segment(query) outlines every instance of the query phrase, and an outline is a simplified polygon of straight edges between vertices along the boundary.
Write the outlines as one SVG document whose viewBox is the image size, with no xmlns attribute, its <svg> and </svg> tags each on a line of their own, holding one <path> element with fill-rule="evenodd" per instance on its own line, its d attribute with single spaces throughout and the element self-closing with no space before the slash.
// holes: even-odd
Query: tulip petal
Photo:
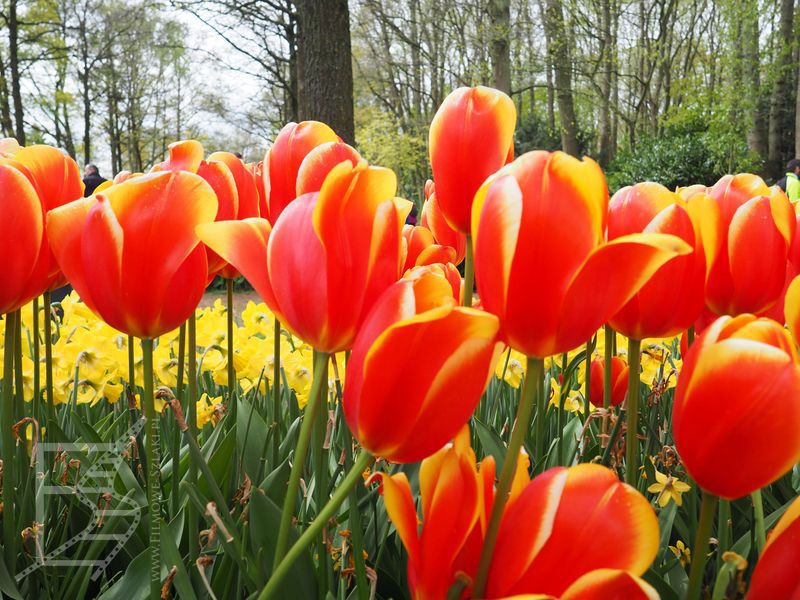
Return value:
<svg viewBox="0 0 800 600">
<path fill-rule="evenodd" d="M 552 533 L 556 514 L 568 475 L 567 468 L 552 468 L 536 478 L 535 486 L 529 483 L 513 504 L 507 507 L 499 530 L 488 578 L 487 597 L 495 597 L 507 594 L 525 573 Z"/>
<path fill-rule="evenodd" d="M 259 206 L 259 194 L 254 176 L 240 158 L 229 152 L 215 152 L 208 156 L 208 162 L 218 161 L 224 163 L 230 171 L 234 181 L 238 196 L 238 208 L 234 218 L 241 220 L 242 219 L 261 216 Z M 219 213 L 216 220 L 225 220 Z"/>
<path fill-rule="evenodd" d="M 473 240 L 475 251 L 475 271 L 479 291 L 485 308 L 504 321 L 512 262 L 519 237 L 523 196 L 517 180 L 509 175 L 497 179 L 489 185 L 483 185 L 475 197 L 473 225 Z"/>
<path fill-rule="evenodd" d="M 60 268 L 87 305 L 95 312 L 97 312 L 89 287 L 88 280 L 91 274 L 86 272 L 82 259 L 81 248 L 81 240 L 83 228 L 89 211 L 95 201 L 91 199 L 80 199 L 48 212 L 46 222 L 47 235 L 52 250 Z"/>
<path fill-rule="evenodd" d="M 419 537 L 417 532 L 418 520 L 414 502 L 409 484 L 405 473 L 398 473 L 392 476 L 388 476 L 383 473 L 376 473 L 374 477 L 378 477 L 387 513 L 403 543 L 409 556 L 409 563 L 417 565 L 420 561 L 420 550 Z"/>
<path fill-rule="evenodd" d="M 73 159 L 56 148 L 44 145 L 35 145 L 22 148 L 14 155 L 13 159 L 25 166 L 35 181 L 35 185 L 46 210 L 50 210 L 83 197 L 84 187 L 78 165 Z"/>
<path fill-rule="evenodd" d="M 238 270 L 243 275 L 273 312 L 280 313 L 267 272 L 267 249 L 271 228 L 267 220 L 260 218 L 249 218 L 239 221 L 222 221 L 198 225 L 196 232 L 201 241 Z"/>
<path fill-rule="evenodd" d="M 297 173 L 296 190 L 297 196 L 312 192 L 319 192 L 329 172 L 338 164 L 347 161 L 354 167 L 362 160 L 360 154 L 352 147 L 342 142 L 326 142 L 312 149 L 304 158 Z"/>
<path fill-rule="evenodd" d="M 0 259 L 3 265 L 2 279 L 0 279 L 0 314 L 6 314 L 15 310 L 31 299 L 22 296 L 28 279 L 33 269 L 40 251 L 44 234 L 44 219 L 42 205 L 34 187 L 24 174 L 7 164 L 0 164 L 0 229 Z"/>
<path fill-rule="evenodd" d="M 161 164 L 162 169 L 176 171 L 187 171 L 191 173 L 196 173 L 203 159 L 204 153 L 204 149 L 201 143 L 195 140 L 183 140 L 172 143 L 168 146 L 169 156 L 168 160 Z"/>
<path fill-rule="evenodd" d="M 143 334 L 136 322 L 128 322 L 126 304 L 121 297 L 122 259 L 124 244 L 124 233 L 108 201 L 100 195 L 88 211 L 81 235 L 80 246 L 82 264 L 92 266 L 92 274 L 85 281 L 96 312 L 111 326 L 121 331 L 131 331 L 136 335 Z M 75 288 L 81 296 L 84 291 Z"/>
<path fill-rule="evenodd" d="M 771 307 L 779 297 L 785 281 L 786 263 L 789 244 L 772 220 L 772 209 L 770 200 L 765 197 L 757 197 L 746 202 L 736 211 L 730 224 L 728 239 L 728 250 L 730 273 L 735 293 L 728 308 L 733 315 L 744 312 L 759 313 Z M 754 260 L 753 248 L 758 248 L 759 260 Z"/>
<path fill-rule="evenodd" d="M 645 572 L 657 554 L 659 542 L 658 520 L 648 501 L 632 487 L 620 482 L 612 471 L 595 464 L 581 464 L 571 468 L 561 496 L 551 533 L 523 576 L 508 593 L 520 593 L 531 590 L 560 596 L 578 577 L 596 569 L 607 568 L 628 570 L 637 575 Z M 517 510 L 524 510 L 523 494 L 514 505 Z M 615 540 L 614 552 L 608 550 L 608 540 Z M 529 486 L 534 488 L 538 485 L 536 477 Z M 528 511 L 533 512 L 536 508 L 528 503 Z"/>
<path fill-rule="evenodd" d="M 559 329 L 554 339 L 547 345 L 536 349 L 537 355 L 543 357 L 571 350 L 583 342 L 625 304 L 660 267 L 676 256 L 690 253 L 692 248 L 675 236 L 649 233 L 624 236 L 600 246 L 592 252 L 569 285 L 558 320 Z"/>
<path fill-rule="evenodd" d="M 656 590 L 642 579 L 624 570 L 606 569 L 599 569 L 589 572 L 578 579 L 561 595 L 561 600 L 595 600 L 601 598 L 605 600 L 659 600 L 660 596 Z"/>
</svg>

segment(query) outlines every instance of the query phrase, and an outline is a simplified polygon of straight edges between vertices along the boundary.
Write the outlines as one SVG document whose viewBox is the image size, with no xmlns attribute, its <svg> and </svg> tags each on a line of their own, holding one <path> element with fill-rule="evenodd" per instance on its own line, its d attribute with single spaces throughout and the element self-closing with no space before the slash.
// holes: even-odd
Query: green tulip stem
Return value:
<svg viewBox="0 0 800 600">
<path fill-rule="evenodd" d="M 199 432 L 197 422 L 198 376 L 196 334 L 196 313 L 193 313 L 187 321 L 187 403 L 186 417 L 188 432 L 192 439 L 197 440 Z M 194 565 L 199 556 L 199 545 L 198 541 L 199 527 L 199 513 L 192 502 L 188 502 L 186 507 L 189 554 L 189 564 Z M 198 463 L 194 456 L 190 454 L 187 473 L 187 480 L 190 485 L 198 482 Z"/>
<path fill-rule="evenodd" d="M 13 415 L 14 348 L 16 336 L 17 313 L 7 313 L 5 317 L 2 405 L 0 409 L 0 414 L 2 421 L 0 428 L 0 443 L 2 448 L 3 468 L 3 534 L 6 566 L 11 575 L 15 575 L 17 533 L 15 523 L 16 516 L 14 494 L 15 485 L 14 460 L 14 442 L 12 432 L 12 428 L 14 424 Z"/>
<path fill-rule="evenodd" d="M 700 518 L 694 545 L 691 549 L 692 553 L 692 560 L 686 600 L 696 600 L 700 598 L 708 546 L 713 527 L 714 518 L 719 498 L 703 490 Z"/>
<path fill-rule="evenodd" d="M 628 337 L 629 380 L 628 385 L 628 393 L 626 407 L 627 423 L 625 452 L 626 456 L 626 482 L 634 487 L 637 487 L 638 477 L 639 444 L 637 435 L 639 410 L 640 355 L 641 341 Z"/>
<path fill-rule="evenodd" d="M 751 494 L 754 510 L 756 538 L 756 544 L 759 556 L 763 550 L 766 543 L 766 534 L 763 503 L 761 490 L 759 489 Z"/>
<path fill-rule="evenodd" d="M 273 462 L 276 466 L 279 460 L 280 446 L 280 441 L 281 391 L 281 324 L 278 318 L 274 318 L 273 361 L 272 391 L 273 409 Z"/>
<path fill-rule="evenodd" d="M 161 496 L 159 477 L 160 471 L 159 444 L 157 418 L 154 401 L 153 354 L 153 339 L 142 338 L 144 387 L 143 387 L 142 406 L 146 421 L 146 440 L 145 449 L 147 464 L 147 495 L 149 514 L 149 556 L 150 596 L 151 600 L 159 600 L 161 596 L 161 567 L 160 546 Z"/>
<path fill-rule="evenodd" d="M 327 363 L 328 354 L 314 351 L 314 374 L 308 402 L 303 419 L 294 456 L 284 502 L 274 556 L 273 570 L 277 569 L 287 549 L 292 518 L 294 513 L 299 485 L 309 448 L 316 414 L 321 404 L 320 399 L 323 380 L 327 379 L 327 369 L 323 368 Z"/>
</svg>

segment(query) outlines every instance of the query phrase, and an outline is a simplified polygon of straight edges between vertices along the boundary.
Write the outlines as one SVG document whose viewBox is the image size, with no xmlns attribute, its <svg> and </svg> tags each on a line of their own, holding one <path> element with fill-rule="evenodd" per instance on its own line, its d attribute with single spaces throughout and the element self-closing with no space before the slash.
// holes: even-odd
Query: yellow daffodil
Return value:
<svg viewBox="0 0 800 600">
<path fill-rule="evenodd" d="M 683 541 L 678 540 L 675 546 L 668 546 L 670 550 L 679 560 L 682 568 L 691 563 L 691 552 L 690 548 L 686 547 Z"/>
<path fill-rule="evenodd" d="M 682 506 L 682 494 L 690 490 L 692 486 L 669 475 L 664 474 L 655 469 L 656 482 L 652 484 L 648 487 L 648 492 L 658 494 L 657 502 L 663 509 L 669 502 L 672 498 L 678 506 Z"/>
</svg>

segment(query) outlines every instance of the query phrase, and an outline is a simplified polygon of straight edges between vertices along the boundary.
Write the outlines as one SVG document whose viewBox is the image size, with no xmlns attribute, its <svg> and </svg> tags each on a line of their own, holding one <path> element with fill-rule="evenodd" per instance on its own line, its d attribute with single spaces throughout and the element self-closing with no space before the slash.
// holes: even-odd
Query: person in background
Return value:
<svg viewBox="0 0 800 600">
<path fill-rule="evenodd" d="M 786 175 L 775 184 L 782 189 L 793 203 L 800 200 L 800 159 L 795 158 L 788 162 L 786 169 Z"/>
<path fill-rule="evenodd" d="M 84 196 L 88 197 L 92 195 L 97 187 L 107 180 L 99 174 L 99 170 L 97 166 L 93 164 L 89 164 L 85 166 L 83 181 L 85 188 Z"/>
</svg>

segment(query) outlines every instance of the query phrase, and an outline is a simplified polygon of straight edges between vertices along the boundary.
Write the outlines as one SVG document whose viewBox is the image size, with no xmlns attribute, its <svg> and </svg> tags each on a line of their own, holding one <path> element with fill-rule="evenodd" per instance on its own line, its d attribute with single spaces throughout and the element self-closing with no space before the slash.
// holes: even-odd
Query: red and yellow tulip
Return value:
<svg viewBox="0 0 800 600">
<path fill-rule="evenodd" d="M 463 261 L 466 254 L 466 235 L 451 228 L 441 211 L 435 192 L 435 187 L 432 181 L 428 180 L 425 186 L 425 195 L 426 199 L 422 209 L 420 225 L 427 228 L 432 232 L 437 244 L 452 247 L 456 253 L 454 264 L 458 265 Z"/>
<path fill-rule="evenodd" d="M 590 159 L 579 160 L 561 152 L 536 151 L 525 154 L 502 169 L 482 186 L 475 198 L 472 223 L 475 252 L 476 279 L 484 308 L 498 316 L 505 336 L 511 346 L 527 355 L 542 358 L 573 349 L 585 341 L 638 291 L 662 265 L 674 257 L 691 253 L 691 248 L 684 241 L 671 235 L 655 233 L 635 233 L 604 243 L 608 198 L 605 179 L 599 166 Z"/>
<path fill-rule="evenodd" d="M 628 381 L 629 369 L 627 363 L 618 356 L 614 356 L 611 360 L 611 399 L 606 399 L 604 393 L 604 368 L 605 362 L 603 358 L 597 358 L 591 361 L 591 372 L 590 391 L 591 401 L 598 406 L 601 405 L 618 406 L 624 401 L 628 391 Z"/>
<path fill-rule="evenodd" d="M 441 211 L 450 227 L 464 234 L 470 235 L 473 198 L 485 179 L 494 173 L 513 157 L 513 135 L 516 122 L 516 110 L 512 101 L 507 95 L 495 89 L 479 86 L 474 88 L 461 87 L 450 93 L 439 108 L 430 125 L 429 138 L 430 161 L 436 188 L 436 197 Z"/>
<path fill-rule="evenodd" d="M 686 356 L 676 389 L 672 420 L 676 448 L 687 471 L 703 490 L 724 498 L 734 499 L 747 495 L 776 480 L 800 460 L 800 363 L 794 345 L 782 326 L 768 319 L 758 319 L 752 315 L 720 317 L 694 342 Z"/>
<path fill-rule="evenodd" d="M 706 249 L 709 271 L 706 287 L 706 304 L 717 315 L 735 315 L 743 313 L 762 313 L 774 305 L 780 297 L 784 287 L 788 254 L 794 238 L 796 225 L 795 215 L 787 196 L 777 187 L 769 188 L 759 176 L 744 174 L 723 176 L 709 191 L 702 208 L 703 243 Z"/>
<path fill-rule="evenodd" d="M 23 306 L 35 296 L 28 292 L 30 276 L 42 250 L 42 240 L 44 236 L 44 212 L 40 200 L 32 183 L 22 172 L 10 165 L 0 162 L 0 239 L 0 257 L 3 263 L 2 278 L 0 282 L 0 316 L 12 312 Z"/>
<path fill-rule="evenodd" d="M 456 253 L 453 248 L 437 244 L 431 231 L 425 227 L 420 226 L 404 225 L 403 232 L 403 237 L 405 241 L 406 256 L 403 271 L 419 266 L 437 263 L 455 263 Z"/>
<path fill-rule="evenodd" d="M 662 266 L 610 321 L 612 328 L 625 336 L 639 340 L 649 337 L 671 337 L 691 326 L 703 311 L 706 268 L 704 249 L 701 242 L 699 218 L 692 219 L 688 205 L 675 193 L 656 183 L 646 182 L 623 188 L 616 193 L 609 203 L 608 234 L 609 241 L 628 235 L 642 232 L 671 234 L 685 241 L 692 249 L 692 253 L 675 257 Z"/>
<path fill-rule="evenodd" d="M 154 167 L 152 171 L 184 171 L 199 175 L 211 186 L 218 200 L 217 221 L 239 219 L 240 203 L 237 181 L 227 163 L 230 158 L 219 152 L 225 160 L 205 160 L 203 146 L 197 140 L 184 140 L 168 145 L 169 155 L 168 159 Z M 225 260 L 212 251 L 208 250 L 207 259 L 209 271 L 209 281 L 227 267 Z M 245 196 L 244 213 L 253 212 L 252 198 Z M 249 214 L 245 216 L 258 216 L 257 212 L 253 215 Z M 244 180 L 239 172 L 243 185 Z M 250 193 L 245 186 L 244 191 Z"/>
<path fill-rule="evenodd" d="M 330 142 L 339 142 L 340 138 L 336 134 L 328 125 L 317 121 L 304 121 L 300 123 L 290 122 L 282 128 L 265 157 L 262 170 L 267 212 L 261 216 L 268 219 L 273 225 L 289 203 L 298 197 L 297 188 L 298 172 L 305 157 L 317 146 Z"/>
<path fill-rule="evenodd" d="M 619 481 L 614 473 L 599 465 L 589 464 L 551 469 L 528 482 L 527 462 L 520 460 L 492 558 L 485 598 L 532 597 L 601 598 L 596 593 L 624 593 L 626 598 L 655 598 L 652 588 L 639 579 L 655 558 L 659 542 L 658 522 L 650 503 L 633 488 Z M 421 533 L 411 491 L 405 475 L 379 475 L 387 511 L 409 553 L 409 581 L 413 599 L 444 598 L 460 571 L 468 582 L 473 579 L 489 513 L 494 500 L 494 460 L 485 458 L 478 471 L 465 427 L 452 444 L 421 463 L 420 484 L 423 511 Z M 608 539 L 614 539 L 613 549 L 608 547 Z"/>
<path fill-rule="evenodd" d="M 70 157 L 54 147 L 43 145 L 36 145 L 27 147 L 10 147 L 5 155 L 7 157 L 3 162 L 14 167 L 28 178 L 37 193 L 43 214 L 53 209 L 82 197 L 84 188 L 77 163 Z M 61 287 L 66 283 L 66 279 L 59 269 L 50 247 L 47 231 L 45 231 L 40 240 L 41 247 L 29 275 L 24 289 L 20 290 L 20 298 L 26 297 L 31 299 L 47 291 Z"/>
<path fill-rule="evenodd" d="M 443 446 L 461 429 L 475 409 L 491 376 L 501 348 L 497 341 L 498 323 L 495 316 L 481 311 L 458 306 L 450 283 L 444 276 L 427 270 L 412 278 L 400 280 L 383 293 L 364 322 L 356 339 L 348 365 L 344 399 L 344 409 L 348 424 L 361 445 L 371 453 L 395 462 L 414 462 L 429 456 Z"/>
<path fill-rule="evenodd" d="M 320 191 L 303 195 L 288 205 L 282 216 L 272 229 L 266 219 L 246 219 L 242 221 L 226 221 L 200 227 L 198 233 L 204 242 L 246 277 L 286 328 L 321 352 L 337 352 L 351 347 L 359 326 L 379 295 L 400 277 L 403 264 L 402 247 L 402 226 L 410 207 L 409 202 L 395 198 L 396 178 L 391 170 L 369 166 L 363 161 L 356 165 L 346 162 L 337 165 L 328 175 Z"/>
<path fill-rule="evenodd" d="M 120 331 L 143 338 L 154 338 L 178 327 L 194 312 L 206 286 L 208 269 L 206 252 L 194 231 L 197 224 L 213 222 L 217 209 L 217 200 L 213 190 L 202 178 L 190 173 L 180 171 L 147 174 L 111 187 L 99 195 L 75 201 L 51 211 L 47 216 L 47 232 L 58 264 L 84 302 L 107 323 Z"/>
</svg>

